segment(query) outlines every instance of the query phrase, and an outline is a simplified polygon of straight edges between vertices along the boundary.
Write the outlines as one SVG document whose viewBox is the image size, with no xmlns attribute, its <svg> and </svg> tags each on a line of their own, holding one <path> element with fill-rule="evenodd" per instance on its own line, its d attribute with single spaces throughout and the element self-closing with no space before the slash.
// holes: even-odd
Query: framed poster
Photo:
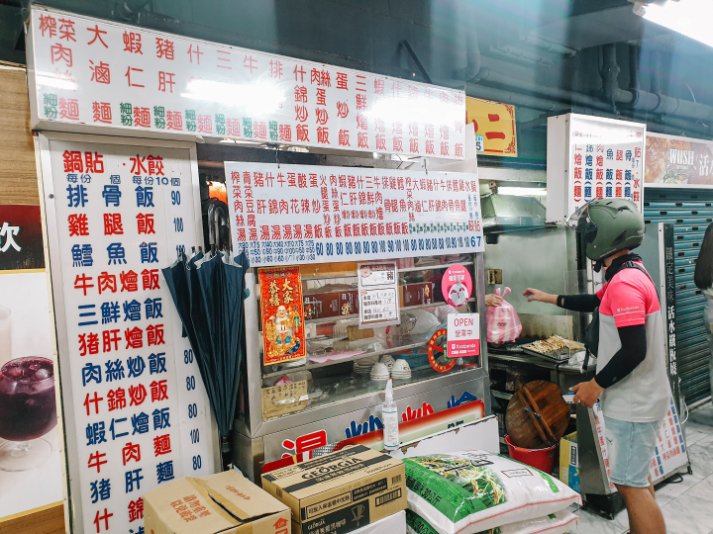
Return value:
<svg viewBox="0 0 713 534">
<path fill-rule="evenodd" d="M 71 507 L 71 528 L 88 532 L 140 532 L 143 524 L 143 493 L 157 485 L 188 474 L 209 474 L 215 469 L 214 440 L 208 403 L 195 359 L 160 272 L 177 258 L 177 252 L 202 242 L 195 146 L 186 144 L 108 139 L 71 135 L 40 135 L 41 162 L 57 332 Z"/>
</svg>

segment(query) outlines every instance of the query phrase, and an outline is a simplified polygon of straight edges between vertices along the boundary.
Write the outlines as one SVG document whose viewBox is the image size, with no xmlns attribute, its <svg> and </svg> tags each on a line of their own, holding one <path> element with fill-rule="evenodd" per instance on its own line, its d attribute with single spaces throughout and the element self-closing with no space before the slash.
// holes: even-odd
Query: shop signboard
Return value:
<svg viewBox="0 0 713 534">
<path fill-rule="evenodd" d="M 130 146 L 114 139 L 98 141 L 83 136 L 59 135 L 39 136 L 57 329 L 73 530 L 88 532 L 142 532 L 144 491 L 187 474 L 206 475 L 215 469 L 210 412 L 198 368 L 163 278 L 160 270 L 175 261 L 179 252 L 202 241 L 194 146 L 134 139 Z"/>
<path fill-rule="evenodd" d="M 436 254 L 474 253 L 483 250 L 482 223 L 478 180 L 476 174 L 254 163 L 244 162 L 225 162 L 234 251 L 246 250 L 252 266 L 340 262 L 390 258 L 417 257 Z"/>
<path fill-rule="evenodd" d="M 199 40 L 33 6 L 28 37 L 28 59 L 33 127 L 57 129 L 97 127 L 140 134 L 176 134 L 233 139 L 243 141 L 438 158 L 464 159 L 465 95 L 463 91 Z"/>
<path fill-rule="evenodd" d="M 702 188 L 713 187 L 713 141 L 650 133 L 646 133 L 646 159 L 645 182 L 647 187 L 684 188 Z"/>
<path fill-rule="evenodd" d="M 566 221 L 578 208 L 595 199 L 623 198 L 633 201 L 641 211 L 643 204 L 645 146 L 646 124 L 572 114 L 548 118 L 547 161 L 547 221 L 552 222 Z"/>
<path fill-rule="evenodd" d="M 39 206 L 25 205 L 0 205 L 0 271 L 22 270 L 35 269 L 44 270 L 44 252 L 41 217 Z"/>
<path fill-rule="evenodd" d="M 466 97 L 466 123 L 474 130 L 476 137 L 477 154 L 507 157 L 518 157 L 515 112 L 515 105 L 508 104 L 471 97 Z"/>
</svg>

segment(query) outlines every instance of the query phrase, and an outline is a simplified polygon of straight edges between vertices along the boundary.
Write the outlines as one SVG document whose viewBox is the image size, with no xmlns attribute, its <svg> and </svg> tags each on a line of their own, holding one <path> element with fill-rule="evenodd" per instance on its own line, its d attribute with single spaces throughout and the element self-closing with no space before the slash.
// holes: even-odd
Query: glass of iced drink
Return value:
<svg viewBox="0 0 713 534">
<path fill-rule="evenodd" d="M 51 445 L 41 437 L 51 430 L 57 424 L 53 362 L 47 358 L 30 356 L 13 359 L 2 366 L 0 370 L 0 470 L 9 471 L 22 471 L 37 467 L 45 461 L 51 452 Z"/>
</svg>

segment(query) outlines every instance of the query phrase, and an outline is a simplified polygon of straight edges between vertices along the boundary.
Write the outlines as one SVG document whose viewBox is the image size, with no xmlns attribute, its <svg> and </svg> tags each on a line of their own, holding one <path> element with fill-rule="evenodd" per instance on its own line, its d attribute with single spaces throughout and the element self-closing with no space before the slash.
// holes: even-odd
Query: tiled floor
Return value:
<svg viewBox="0 0 713 534">
<path fill-rule="evenodd" d="M 709 403 L 691 412 L 686 428 L 686 436 L 693 475 L 684 474 L 680 483 L 666 483 L 657 489 L 656 495 L 665 517 L 668 534 L 713 534 L 713 404 Z M 613 520 L 607 520 L 585 510 L 577 511 L 579 519 L 575 534 L 622 534 L 628 531 L 628 519 L 625 511 L 620 512 Z"/>
</svg>

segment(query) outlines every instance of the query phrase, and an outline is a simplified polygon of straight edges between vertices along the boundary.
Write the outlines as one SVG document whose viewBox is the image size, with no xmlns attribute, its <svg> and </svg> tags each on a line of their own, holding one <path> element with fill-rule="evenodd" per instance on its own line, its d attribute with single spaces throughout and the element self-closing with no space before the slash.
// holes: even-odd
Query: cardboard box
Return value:
<svg viewBox="0 0 713 534">
<path fill-rule="evenodd" d="M 184 477 L 162 485 L 144 495 L 144 525 L 146 534 L 194 534 L 198 533 L 281 534 L 291 534 L 291 519 L 288 507 L 245 478 L 237 471 L 232 470 L 202 478 Z"/>
<path fill-rule="evenodd" d="M 405 510 L 392 515 L 353 531 L 352 534 L 399 534 L 407 532 L 406 514 Z"/>
<path fill-rule="evenodd" d="M 577 433 L 573 432 L 563 437 L 560 441 L 560 451 L 559 474 L 560 480 L 569 486 L 575 491 L 580 492 L 579 464 L 578 459 L 578 454 Z"/>
<path fill-rule="evenodd" d="M 322 532 L 341 534 L 361 528 L 405 509 L 407 505 L 404 464 L 400 461 L 362 445 L 356 445 L 326 456 L 264 474 L 262 478 L 263 488 L 289 506 L 293 515 L 293 530 L 299 534 L 314 534 Z"/>
</svg>

